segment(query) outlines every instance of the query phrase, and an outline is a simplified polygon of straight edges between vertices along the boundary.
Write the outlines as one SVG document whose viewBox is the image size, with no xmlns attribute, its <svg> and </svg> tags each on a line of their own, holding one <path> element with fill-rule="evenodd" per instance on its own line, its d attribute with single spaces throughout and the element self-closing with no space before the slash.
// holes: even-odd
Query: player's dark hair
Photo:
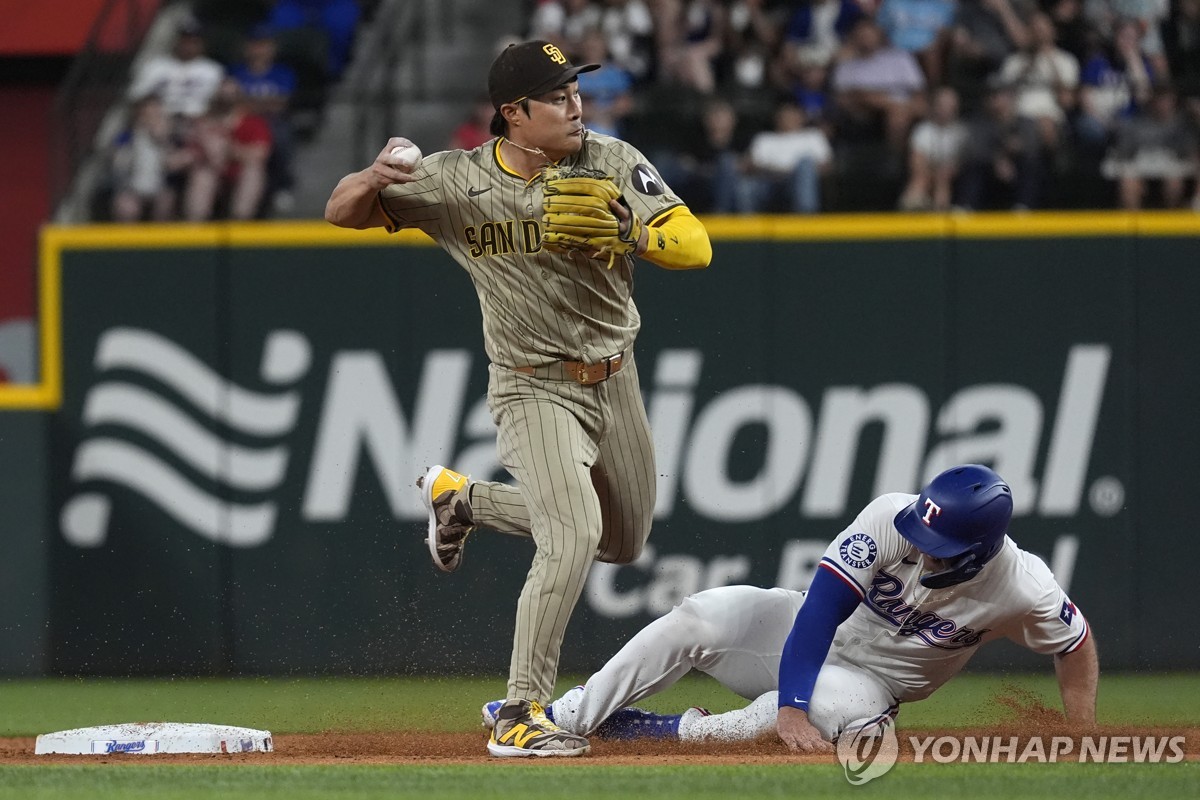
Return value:
<svg viewBox="0 0 1200 800">
<path fill-rule="evenodd" d="M 508 124 L 506 120 L 499 109 L 496 109 L 489 127 L 490 133 L 494 136 L 508 136 Z M 529 116 L 530 101 L 528 98 L 524 98 L 515 103 Z"/>
</svg>

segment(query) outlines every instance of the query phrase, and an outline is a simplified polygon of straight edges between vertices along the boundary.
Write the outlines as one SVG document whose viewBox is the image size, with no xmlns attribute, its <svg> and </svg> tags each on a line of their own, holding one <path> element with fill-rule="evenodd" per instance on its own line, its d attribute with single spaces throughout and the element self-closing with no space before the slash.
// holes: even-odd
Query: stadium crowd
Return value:
<svg viewBox="0 0 1200 800">
<path fill-rule="evenodd" d="M 118 221 L 167 220 L 255 219 L 290 210 L 294 202 L 292 166 L 295 138 L 315 127 L 328 87 L 338 80 L 347 64 L 360 20 L 375 4 L 361 0 L 194 0 L 190 15 L 179 24 L 171 51 L 139 63 L 131 77 L 128 98 L 131 108 L 128 127 L 112 143 L 110 179 L 103 188 L 100 214 Z"/>
<path fill-rule="evenodd" d="M 529 0 L 527 37 L 552 40 L 579 61 L 600 61 L 607 68 L 579 77 L 589 128 L 619 134 L 644 150 L 696 210 L 721 212 L 849 210 L 900 210 L 1191 207 L 1200 210 L 1196 179 L 1200 148 L 1200 0 L 534 0 Z"/>
<path fill-rule="evenodd" d="M 1200 0 L 525 0 L 527 26 L 506 39 L 539 38 L 556 42 L 578 63 L 602 63 L 606 68 L 579 76 L 589 129 L 618 135 L 642 149 L 695 211 L 720 213 L 1049 208 L 1193 208 L 1200 212 Z M 99 216 L 122 221 L 248 219 L 291 211 L 295 139 L 314 128 L 325 94 L 347 65 L 356 32 L 378 4 L 370 0 L 194 0 L 195 17 L 181 26 L 172 52 L 143 63 L 131 78 L 129 128 L 116 139 Z M 483 97 L 444 145 L 469 148 L 487 140 L 491 107 Z"/>
</svg>

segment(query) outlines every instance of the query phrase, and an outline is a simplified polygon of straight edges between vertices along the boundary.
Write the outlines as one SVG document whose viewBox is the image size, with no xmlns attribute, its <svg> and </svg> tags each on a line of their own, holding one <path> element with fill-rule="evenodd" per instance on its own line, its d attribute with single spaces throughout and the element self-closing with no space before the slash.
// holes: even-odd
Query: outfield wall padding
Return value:
<svg viewBox="0 0 1200 800">
<path fill-rule="evenodd" d="M 424 548 L 424 512 L 412 480 L 430 463 L 446 463 L 480 478 L 507 479 L 495 458 L 477 301 L 467 275 L 438 250 L 413 239 L 324 235 L 307 227 L 295 242 L 268 226 L 212 232 L 55 229 L 44 242 L 62 298 L 61 403 L 54 411 L 0 414 L 5 497 L 11 506 L 9 577 L 0 584 L 20 623 L 0 665 L 8 673 L 199 674 L 505 672 L 515 601 L 533 551 L 528 540 L 477 533 L 458 574 L 436 573 Z M 1018 506 L 1011 535 L 1048 561 L 1093 626 L 1106 669 L 1200 667 L 1187 600 L 1200 543 L 1188 529 L 1193 455 L 1200 440 L 1200 326 L 1191 307 L 1200 295 L 1200 238 L 1188 230 L 1171 235 L 1119 228 L 1031 234 L 1013 226 L 996 231 L 717 238 L 712 268 L 679 274 L 639 263 L 635 296 L 644 322 L 636 354 L 658 450 L 659 504 L 648 551 L 635 566 L 595 568 L 567 635 L 563 668 L 594 669 L 633 632 L 691 592 L 730 582 L 804 587 L 826 543 L 878 492 L 912 491 L 943 466 L 968 460 L 991 463 L 1011 482 Z M 1000 644 L 983 650 L 973 665 L 988 668 L 1048 666 L 1043 658 Z"/>
</svg>

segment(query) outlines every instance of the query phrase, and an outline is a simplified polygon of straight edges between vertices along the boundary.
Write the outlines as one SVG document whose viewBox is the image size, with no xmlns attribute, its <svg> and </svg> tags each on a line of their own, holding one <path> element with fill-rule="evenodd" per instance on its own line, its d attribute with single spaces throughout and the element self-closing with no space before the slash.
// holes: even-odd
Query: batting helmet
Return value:
<svg viewBox="0 0 1200 800">
<path fill-rule="evenodd" d="M 924 554 L 951 562 L 947 570 L 923 576 L 919 581 L 928 588 L 941 589 L 961 583 L 975 576 L 1000 550 L 1012 515 L 1013 505 L 1010 487 L 992 469 L 974 464 L 954 467 L 939 474 L 922 491 L 917 500 L 896 515 L 894 525 L 904 538 Z"/>
</svg>

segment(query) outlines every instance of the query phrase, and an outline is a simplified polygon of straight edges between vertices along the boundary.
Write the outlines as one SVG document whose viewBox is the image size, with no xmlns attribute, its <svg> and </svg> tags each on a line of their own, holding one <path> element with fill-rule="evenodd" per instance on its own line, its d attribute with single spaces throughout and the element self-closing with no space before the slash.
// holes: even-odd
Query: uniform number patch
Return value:
<svg viewBox="0 0 1200 800">
<path fill-rule="evenodd" d="M 877 554 L 877 545 L 871 537 L 864 533 L 859 532 L 852 535 L 842 542 L 839 551 L 841 559 L 850 566 L 856 569 L 865 569 L 875 562 Z"/>
</svg>

